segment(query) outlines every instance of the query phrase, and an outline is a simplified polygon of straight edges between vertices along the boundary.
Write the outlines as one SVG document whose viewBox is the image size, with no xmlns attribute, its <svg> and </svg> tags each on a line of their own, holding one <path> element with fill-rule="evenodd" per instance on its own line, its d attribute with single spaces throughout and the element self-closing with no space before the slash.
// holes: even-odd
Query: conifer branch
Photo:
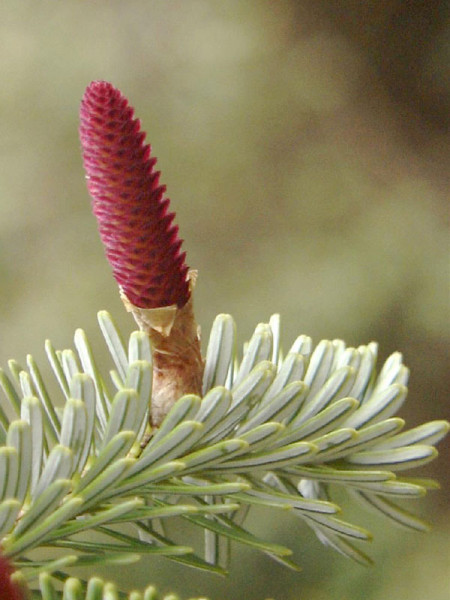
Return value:
<svg viewBox="0 0 450 600">
<path fill-rule="evenodd" d="M 397 525 L 424 532 L 428 525 L 398 504 L 398 500 L 419 498 L 438 485 L 431 481 L 402 474 L 436 458 L 435 446 L 447 433 L 450 425 L 441 419 L 405 431 L 405 421 L 396 416 L 406 399 L 409 373 L 396 352 L 378 370 L 376 343 L 349 349 L 341 340 L 323 340 L 315 346 L 309 336 L 299 335 L 285 356 L 280 347 L 280 321 L 277 315 L 258 325 L 241 355 L 237 351 L 236 325 L 230 315 L 218 315 L 212 326 L 205 360 L 201 355 L 199 334 L 192 307 L 192 292 L 197 273 L 188 270 L 165 194 L 132 108 L 119 91 L 106 82 L 92 82 L 82 101 L 80 134 L 89 188 L 102 239 L 127 310 L 131 311 L 141 330 L 131 333 L 126 344 L 108 312 L 98 313 L 99 323 L 112 362 L 108 375 L 99 370 L 97 356 L 83 330 L 75 332 L 73 349 L 57 350 L 47 340 L 46 353 L 60 392 L 56 398 L 31 355 L 24 367 L 10 360 L 9 371 L 0 370 L 0 560 L 0 589 L 5 600 L 23 600 L 28 583 L 42 600 L 54 600 L 58 593 L 51 575 L 64 583 L 64 600 L 117 600 L 127 597 L 96 578 L 84 583 L 69 577 L 71 567 L 131 563 L 148 553 L 213 573 L 227 573 L 230 545 L 238 543 L 263 552 L 289 568 L 297 569 L 289 548 L 262 539 L 245 527 L 245 518 L 252 506 L 286 509 L 314 530 L 320 542 L 365 565 L 371 560 L 359 546 L 372 538 L 370 532 L 343 519 L 334 491 L 342 487 L 353 499 Z M 177 518 L 204 533 L 203 553 L 196 553 L 185 538 L 170 534 L 165 524 Z M 156 590 L 149 588 L 142 594 L 132 593 L 128 600 L 157 600 Z M 40 560 L 30 560 L 30 552 L 40 548 Z"/>
<path fill-rule="evenodd" d="M 113 364 L 109 376 L 101 373 L 86 334 L 80 329 L 75 334 L 75 350 L 58 351 L 47 341 L 47 354 L 60 388 L 60 398 L 50 398 L 47 385 L 35 361 L 29 356 L 26 369 L 11 361 L 9 374 L 1 370 L 0 471 L 0 524 L 3 556 L 31 582 L 42 572 L 66 572 L 72 566 L 137 560 L 144 554 L 159 554 L 177 562 L 218 573 L 227 571 L 222 540 L 243 544 L 262 551 L 293 569 L 290 549 L 259 538 L 257 533 L 246 530 L 240 515 L 254 505 L 287 509 L 314 530 L 321 541 L 362 564 L 371 561 L 358 545 L 372 538 L 368 531 L 343 519 L 334 498 L 334 488 L 344 488 L 358 501 L 398 525 L 422 531 L 428 526 L 396 502 L 400 499 L 419 498 L 435 485 L 427 480 L 402 477 L 403 471 L 426 464 L 437 456 L 434 446 L 450 429 L 446 421 L 435 421 L 404 431 L 404 420 L 394 416 L 406 398 L 407 370 L 397 352 L 376 372 L 376 344 L 348 349 L 343 342 L 322 340 L 315 348 L 307 336 L 299 336 L 284 357 L 280 349 L 278 317 L 258 326 L 240 358 L 236 350 L 236 327 L 230 315 L 218 315 L 212 327 L 206 357 L 202 397 L 190 394 L 179 398 L 142 452 L 140 446 L 147 424 L 152 382 L 152 351 L 147 334 L 133 331 L 126 346 L 109 313 L 102 311 L 98 318 Z M 178 518 L 205 532 L 204 556 L 196 555 L 185 539 L 174 539 L 166 532 L 165 521 Z M 63 561 L 43 557 L 39 563 L 28 561 L 27 554 L 35 548 L 59 548 Z M 94 541 L 84 537 L 89 530 L 98 534 Z M 62 404 L 62 410 L 49 409 Z"/>
</svg>

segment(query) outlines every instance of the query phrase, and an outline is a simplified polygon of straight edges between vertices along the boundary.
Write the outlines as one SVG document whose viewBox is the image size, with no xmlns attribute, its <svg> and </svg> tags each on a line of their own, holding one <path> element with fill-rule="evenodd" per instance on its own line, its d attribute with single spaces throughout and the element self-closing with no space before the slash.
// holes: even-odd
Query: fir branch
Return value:
<svg viewBox="0 0 450 600">
<path fill-rule="evenodd" d="M 249 545 L 294 568 L 288 549 L 275 546 L 244 529 L 242 517 L 253 504 L 290 511 L 313 529 L 321 541 L 359 562 L 368 563 L 368 557 L 354 544 L 372 538 L 368 532 L 337 517 L 340 507 L 332 500 L 334 486 L 344 487 L 354 499 L 399 525 L 421 531 L 426 525 L 391 499 L 419 498 L 434 486 L 427 480 L 399 477 L 396 473 L 430 462 L 437 455 L 434 446 L 450 429 L 445 421 L 433 421 L 403 432 L 404 421 L 393 415 L 406 398 L 406 371 L 398 354 L 388 359 L 378 375 L 375 368 L 376 350 L 375 344 L 352 349 L 339 342 L 321 341 L 315 348 L 305 335 L 297 339 L 284 359 L 280 353 L 278 318 L 257 327 L 240 360 L 237 355 L 235 326 L 231 317 L 219 314 L 211 330 L 203 382 L 204 396 L 186 395 L 176 402 L 159 429 L 154 429 L 144 450 L 140 446 L 147 426 L 152 390 L 152 353 L 148 337 L 142 332 L 132 332 L 126 349 L 110 315 L 101 311 L 99 321 L 114 368 L 110 381 L 100 372 L 86 334 L 79 329 L 75 335 L 75 350 L 56 351 L 47 341 L 48 356 L 61 391 L 60 398 L 51 399 L 37 363 L 29 357 L 26 371 L 11 361 L 11 376 L 1 373 L 4 444 L 0 449 L 0 525 L 3 555 L 31 581 L 43 571 L 61 570 L 71 565 L 137 560 L 144 553 L 159 553 L 174 561 L 218 572 L 224 569 L 224 540 Z M 179 518 L 205 531 L 205 558 L 195 554 L 190 547 L 164 534 L 164 521 Z M 27 554 L 34 548 L 58 548 L 68 560 L 65 567 L 50 557 L 37 563 L 27 561 Z M 90 530 L 98 533 L 98 539 L 83 541 L 83 533 Z M 53 409 L 63 401 L 62 411 Z"/>
<path fill-rule="evenodd" d="M 39 593 L 37 590 L 33 595 L 33 600 L 59 600 L 62 598 L 65 600 L 172 600 L 180 600 L 179 596 L 171 593 L 163 596 L 159 594 L 157 589 L 153 586 L 148 586 L 143 592 L 133 591 L 128 594 L 120 592 L 114 584 L 104 581 L 98 577 L 93 577 L 87 581 L 83 581 L 72 577 L 66 580 L 62 589 L 58 587 L 56 580 L 47 573 L 43 572 L 39 579 Z M 192 598 L 189 600 L 206 600 L 206 598 Z"/>
</svg>

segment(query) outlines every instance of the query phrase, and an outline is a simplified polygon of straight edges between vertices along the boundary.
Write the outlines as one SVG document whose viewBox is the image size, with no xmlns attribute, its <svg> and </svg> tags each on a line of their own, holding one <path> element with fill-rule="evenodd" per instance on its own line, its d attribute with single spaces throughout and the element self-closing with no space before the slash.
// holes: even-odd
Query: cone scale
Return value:
<svg viewBox="0 0 450 600">
<path fill-rule="evenodd" d="M 94 80 L 87 88 L 82 100 L 80 112 L 80 136 L 89 192 L 92 198 L 92 207 L 97 220 L 100 234 L 126 309 L 132 313 L 140 328 L 148 334 L 152 342 L 154 370 L 151 409 L 151 424 L 158 427 L 177 398 L 187 393 L 200 394 L 203 371 L 199 332 L 192 307 L 192 293 L 197 273 L 189 270 L 185 262 L 185 254 L 180 251 L 182 243 L 178 236 L 178 227 L 173 224 L 175 214 L 168 211 L 169 199 L 165 197 L 165 187 L 159 184 L 160 173 L 155 170 L 156 159 L 151 156 L 151 146 L 145 143 L 145 133 L 141 131 L 139 120 L 134 118 L 134 111 L 120 91 L 107 82 Z"/>
</svg>

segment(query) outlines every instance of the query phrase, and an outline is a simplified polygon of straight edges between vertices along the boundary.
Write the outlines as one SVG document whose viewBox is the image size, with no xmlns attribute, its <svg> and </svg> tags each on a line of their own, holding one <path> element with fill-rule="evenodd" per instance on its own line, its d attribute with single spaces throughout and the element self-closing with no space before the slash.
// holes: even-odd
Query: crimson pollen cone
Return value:
<svg viewBox="0 0 450 600">
<path fill-rule="evenodd" d="M 142 330 L 147 332 L 152 342 L 154 367 L 151 419 L 153 425 L 158 426 L 174 402 L 182 395 L 188 393 L 200 393 L 203 370 L 199 333 L 193 313 L 191 292 L 196 278 L 196 272 L 188 271 L 178 235 L 178 227 L 173 224 L 175 214 L 169 211 L 169 199 L 165 197 L 165 187 L 159 184 L 160 172 L 155 170 L 156 159 L 151 156 L 151 147 L 147 144 L 138 119 L 134 118 L 134 111 L 120 91 L 108 82 L 94 81 L 87 88 L 82 100 L 80 112 L 80 136 L 88 187 L 101 238 L 127 310 L 131 312 Z"/>
</svg>

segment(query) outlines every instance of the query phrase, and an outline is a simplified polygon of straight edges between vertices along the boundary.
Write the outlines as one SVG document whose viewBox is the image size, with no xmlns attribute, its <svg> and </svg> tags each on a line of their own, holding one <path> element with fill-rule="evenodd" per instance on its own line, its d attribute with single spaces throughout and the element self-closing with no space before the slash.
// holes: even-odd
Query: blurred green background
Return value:
<svg viewBox="0 0 450 600">
<path fill-rule="evenodd" d="M 378 340 L 382 359 L 399 348 L 412 371 L 409 400 L 400 413 L 411 424 L 448 416 L 449 293 L 448 181 L 450 92 L 448 3 L 398 0 L 338 1 L 190 0 L 162 1 L 2 0 L 0 24 L 0 198 L 0 365 L 13 356 L 22 362 L 28 352 L 44 362 L 43 340 L 49 336 L 57 347 L 70 347 L 75 327 L 83 327 L 101 349 L 95 313 L 102 308 L 111 311 L 125 333 L 134 325 L 123 309 L 97 233 L 82 170 L 77 129 L 79 101 L 87 84 L 94 79 L 108 79 L 128 96 L 147 131 L 180 226 L 189 265 L 201 271 L 196 296 L 197 316 L 207 337 L 214 315 L 226 311 L 235 317 L 241 342 L 274 312 L 281 312 L 285 346 L 300 332 L 315 339 L 339 337 L 353 345 Z M 448 444 L 441 445 L 441 458 L 425 470 L 441 480 L 443 488 L 415 506 L 435 524 L 431 534 L 422 536 L 391 528 L 389 523 L 358 514 L 360 524 L 370 523 L 376 535 L 371 550 L 377 564 L 370 570 L 355 565 L 324 547 L 299 523 L 276 513 L 255 514 L 248 524 L 270 539 L 291 545 L 305 570 L 299 574 L 289 573 L 263 556 L 236 548 L 230 576 L 227 581 L 156 560 L 102 573 L 129 588 L 151 583 L 184 595 L 207 595 L 213 600 L 316 599 L 386 600 L 447 599 L 450 558 Z"/>
</svg>

